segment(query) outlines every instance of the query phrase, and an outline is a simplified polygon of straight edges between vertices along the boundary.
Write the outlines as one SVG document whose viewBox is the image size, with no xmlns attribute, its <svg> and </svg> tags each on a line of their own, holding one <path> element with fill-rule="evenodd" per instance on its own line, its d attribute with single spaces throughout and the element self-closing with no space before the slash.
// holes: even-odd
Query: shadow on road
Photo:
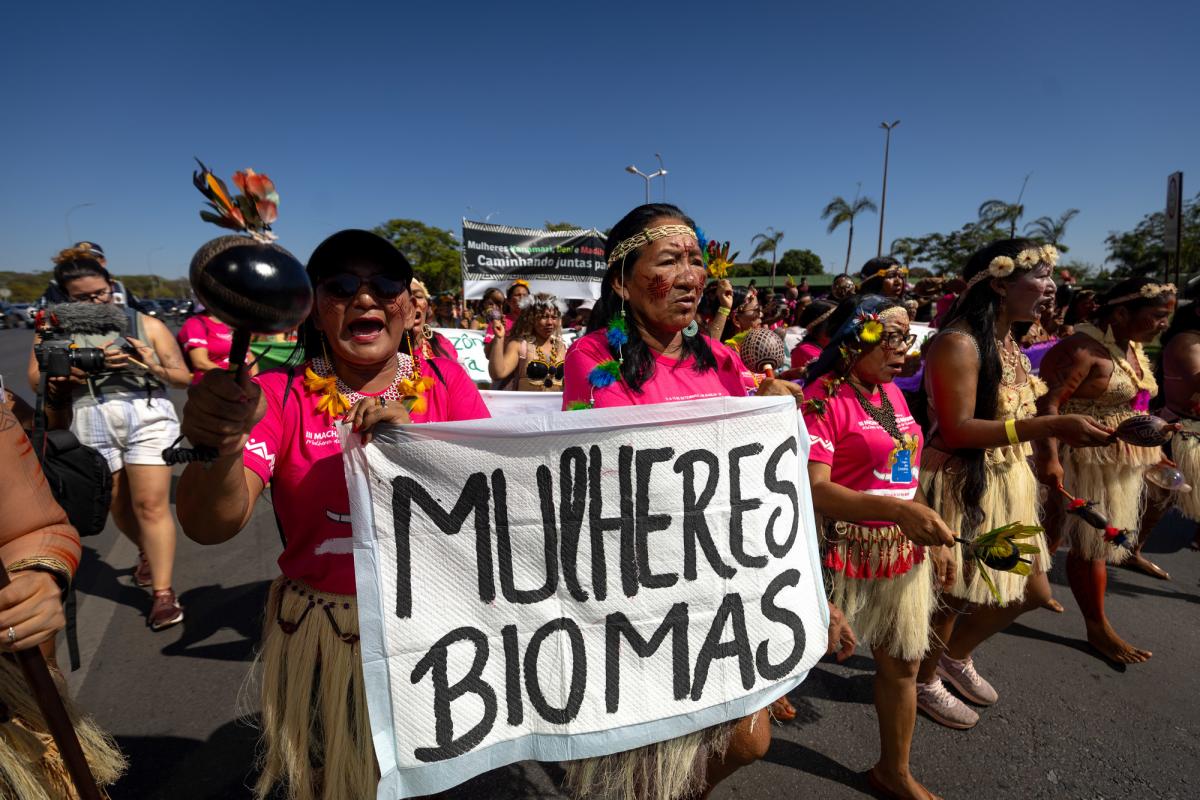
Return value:
<svg viewBox="0 0 1200 800">
<path fill-rule="evenodd" d="M 263 608 L 265 608 L 270 581 L 263 580 L 232 587 L 210 585 L 193 588 L 180 595 L 180 601 L 187 611 L 181 637 L 161 649 L 162 655 L 182 656 L 229 661 L 250 661 L 261 637 Z M 231 629 L 241 636 L 240 640 L 205 645 L 201 644 L 224 629 Z"/>
<path fill-rule="evenodd" d="M 768 762 L 795 769 L 856 789 L 867 790 L 867 784 L 863 775 L 846 767 L 839 762 L 815 750 L 780 737 L 774 737 L 764 760 Z"/>
<path fill-rule="evenodd" d="M 1059 645 L 1082 652 L 1096 659 L 1116 672 L 1123 673 L 1127 671 L 1127 665 L 1113 662 L 1102 656 L 1083 639 L 1076 639 L 1029 627 L 1019 622 L 1015 622 L 1002 631 L 1003 634 L 1017 636 L 1037 640 Z"/>
<path fill-rule="evenodd" d="M 149 613 L 151 598 L 149 591 L 134 584 L 132 578 L 132 566 L 118 568 L 103 561 L 96 550 L 85 545 L 82 550 L 81 559 L 75 583 L 77 591 L 92 596 L 107 599 L 115 603 L 132 608 L 143 614 Z"/>
</svg>

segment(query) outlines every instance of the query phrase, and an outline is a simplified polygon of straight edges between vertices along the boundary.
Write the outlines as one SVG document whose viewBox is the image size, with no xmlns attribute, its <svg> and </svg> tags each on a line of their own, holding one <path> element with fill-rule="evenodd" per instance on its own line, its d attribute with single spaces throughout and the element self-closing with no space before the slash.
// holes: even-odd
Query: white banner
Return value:
<svg viewBox="0 0 1200 800">
<path fill-rule="evenodd" d="M 562 392 L 537 392 L 494 390 L 481 390 L 480 393 L 492 417 L 519 415 L 552 413 L 562 411 Z"/>
<path fill-rule="evenodd" d="M 484 351 L 484 339 L 485 331 L 478 330 L 435 328 L 434 330 L 448 339 L 458 352 L 458 360 L 474 382 L 492 382 L 488 370 L 488 358 Z M 564 330 L 563 337 L 565 343 L 568 347 L 577 336 L 576 331 Z"/>
<path fill-rule="evenodd" d="M 791 398 L 729 398 L 384 429 L 368 447 L 343 430 L 367 698 L 381 777 L 379 798 L 401 798 L 440 792 L 485 771 L 524 759 L 559 761 L 612 753 L 671 738 L 752 713 L 795 687 L 825 651 L 827 617 L 806 468 L 808 436 Z"/>
</svg>

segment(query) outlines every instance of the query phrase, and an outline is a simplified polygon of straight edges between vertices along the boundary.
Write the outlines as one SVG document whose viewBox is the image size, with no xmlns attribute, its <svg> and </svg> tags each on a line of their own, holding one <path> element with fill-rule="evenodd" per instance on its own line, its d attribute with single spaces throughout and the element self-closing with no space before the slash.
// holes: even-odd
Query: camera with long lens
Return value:
<svg viewBox="0 0 1200 800">
<path fill-rule="evenodd" d="M 107 370 L 104 350 L 100 348 L 76 346 L 71 337 L 82 334 L 118 335 L 128 328 L 125 314 L 120 308 L 110 304 L 66 303 L 50 307 L 39 321 L 39 341 L 33 349 L 40 372 L 50 378 L 70 377 L 73 367 L 90 376 Z"/>
<path fill-rule="evenodd" d="M 52 338 L 43 338 L 41 342 L 35 346 L 34 350 L 39 370 L 51 378 L 70 377 L 72 366 L 88 374 L 95 374 L 105 370 L 105 360 L 104 351 L 98 348 L 75 347 L 70 338 L 60 333 L 51 334 Z"/>
</svg>

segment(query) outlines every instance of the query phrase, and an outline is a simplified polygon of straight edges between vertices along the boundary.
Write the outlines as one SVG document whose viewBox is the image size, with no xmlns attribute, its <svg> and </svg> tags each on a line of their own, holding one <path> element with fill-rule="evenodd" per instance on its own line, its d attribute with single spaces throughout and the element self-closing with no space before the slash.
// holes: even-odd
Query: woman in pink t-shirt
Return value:
<svg viewBox="0 0 1200 800">
<path fill-rule="evenodd" d="M 652 204 L 636 208 L 611 229 L 605 249 L 609 267 L 602 284 L 601 295 L 589 318 L 589 333 L 576 341 L 566 355 L 563 404 L 566 409 L 640 405 L 724 396 L 745 397 L 753 379 L 734 351 L 700 333 L 696 315 L 706 273 L 693 222 L 677 206 Z M 770 721 L 765 708 L 734 723 L 726 723 L 674 740 L 607 756 L 567 763 L 567 784 L 574 797 L 617 797 L 634 780 L 647 796 L 675 797 L 692 796 L 697 786 L 710 788 L 737 769 L 762 757 L 770 743 Z M 785 381 L 767 379 L 759 386 L 758 394 L 799 396 L 798 387 Z M 676 763 L 682 754 L 696 755 L 685 764 Z M 703 776 L 695 770 L 704 765 Z"/>
<path fill-rule="evenodd" d="M 282 572 L 269 593 L 262 652 L 265 761 L 258 787 L 261 797 L 279 783 L 304 796 L 374 797 L 378 778 L 363 688 L 347 491 L 335 421 L 344 420 L 368 439 L 374 425 L 487 418 L 488 412 L 472 381 L 454 360 L 438 357 L 415 361 L 406 353 L 414 312 L 409 295 L 410 265 L 389 242 L 365 230 L 346 230 L 329 237 L 312 253 L 307 270 L 315 289 L 315 308 L 300 332 L 306 364 L 272 371 L 238 384 L 227 372 L 212 371 L 191 391 L 183 416 L 183 430 L 194 444 L 212 447 L 221 455 L 211 464 L 189 464 L 180 481 L 177 512 L 187 536 L 206 545 L 226 541 L 245 527 L 265 486 L 272 485 L 272 503 L 285 544 L 278 563 Z M 292 753 L 298 743 L 310 742 L 310 753 Z"/>
<path fill-rule="evenodd" d="M 953 535 L 937 514 L 917 501 L 922 430 L 910 413 L 901 391 L 892 382 L 901 369 L 913 339 L 904 307 L 874 294 L 832 319 L 840 323 L 834 336 L 810 367 L 806 382 L 804 412 L 810 440 L 809 476 L 814 506 L 823 519 L 823 564 L 831 601 L 842 608 L 860 639 L 871 648 L 876 663 L 875 698 L 881 737 L 881 755 L 867 778 L 881 795 L 926 798 L 928 792 L 909 773 L 909 754 L 916 715 L 916 674 L 929 644 L 932 612 L 937 603 L 935 584 L 953 580 L 953 563 L 946 550 L 954 545 Z"/>
</svg>

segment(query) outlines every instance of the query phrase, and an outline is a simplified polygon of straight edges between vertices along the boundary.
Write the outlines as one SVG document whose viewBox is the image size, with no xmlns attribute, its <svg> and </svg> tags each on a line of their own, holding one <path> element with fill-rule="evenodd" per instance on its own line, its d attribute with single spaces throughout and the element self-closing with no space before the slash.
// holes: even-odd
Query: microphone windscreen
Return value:
<svg viewBox="0 0 1200 800">
<path fill-rule="evenodd" d="M 739 353 L 745 365 L 753 372 L 761 373 L 765 371 L 765 367 L 769 365 L 773 368 L 778 368 L 785 362 L 786 354 L 783 341 L 776 333 L 764 327 L 749 330 L 739 346 Z"/>
<path fill-rule="evenodd" d="M 49 306 L 50 317 L 68 334 L 93 335 L 112 333 L 125 333 L 128 328 L 128 318 L 123 307 L 113 303 L 68 302 Z"/>
</svg>

